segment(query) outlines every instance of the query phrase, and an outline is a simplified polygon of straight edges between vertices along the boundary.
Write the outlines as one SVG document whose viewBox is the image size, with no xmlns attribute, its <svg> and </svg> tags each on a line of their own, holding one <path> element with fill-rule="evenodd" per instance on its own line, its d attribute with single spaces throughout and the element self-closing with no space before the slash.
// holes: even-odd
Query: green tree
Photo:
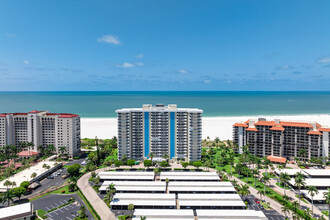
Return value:
<svg viewBox="0 0 330 220">
<path fill-rule="evenodd" d="M 303 149 L 300 149 L 298 153 L 301 158 L 305 161 L 308 154 L 307 150 L 302 148 Z"/>
<path fill-rule="evenodd" d="M 296 212 L 298 207 L 300 207 L 299 203 L 297 201 L 293 201 L 292 204 L 292 205 L 294 212 Z"/>
<path fill-rule="evenodd" d="M 128 210 L 132 211 L 131 212 L 131 216 L 130 214 L 131 218 L 132 218 L 134 210 L 134 205 L 133 204 L 129 204 L 128 206 Z"/>
<path fill-rule="evenodd" d="M 115 166 L 118 167 L 119 167 L 123 164 L 122 161 L 118 160 L 117 159 L 114 163 Z"/>
<path fill-rule="evenodd" d="M 284 193 L 286 196 L 286 183 L 291 179 L 288 173 L 284 172 L 281 172 L 280 176 L 279 179 L 280 177 L 280 182 L 283 183 L 284 187 Z"/>
<path fill-rule="evenodd" d="M 330 189 L 329 187 L 325 193 L 324 192 L 323 198 L 325 199 L 325 203 L 328 204 L 329 218 L 328 219 L 330 220 Z"/>
<path fill-rule="evenodd" d="M 2 195 L 1 199 L 3 204 L 7 202 L 8 208 L 10 204 L 10 201 L 13 201 L 14 196 L 11 190 L 9 190 L 4 193 Z"/>
<path fill-rule="evenodd" d="M 306 185 L 305 180 L 305 176 L 300 172 L 298 172 L 295 176 L 294 181 L 295 179 L 295 184 L 294 184 L 299 190 L 299 204 L 300 206 L 301 194 L 301 188 L 305 186 Z"/>
<path fill-rule="evenodd" d="M 72 176 L 79 176 L 80 168 L 81 168 L 80 164 L 76 163 L 77 164 L 74 164 L 67 168 L 67 172 L 71 175 L 70 176 L 74 177 Z"/>
<path fill-rule="evenodd" d="M 195 161 L 194 163 L 193 161 L 193 166 L 197 168 L 198 169 L 200 169 L 198 168 L 202 166 L 202 162 L 200 161 Z"/>
<path fill-rule="evenodd" d="M 184 169 L 185 169 L 189 166 L 189 162 L 182 162 L 181 164 Z"/>
<path fill-rule="evenodd" d="M 268 175 L 264 175 L 261 179 L 264 184 L 264 192 L 266 196 L 266 185 L 268 185 L 270 181 L 270 177 Z"/>
<path fill-rule="evenodd" d="M 261 200 L 262 200 L 262 196 L 265 196 L 265 191 L 261 189 L 258 189 L 257 195 L 258 194 L 259 195 Z"/>
<path fill-rule="evenodd" d="M 281 207 L 281 211 L 285 214 L 285 219 L 287 219 L 287 214 L 289 213 L 290 209 L 289 210 L 288 206 L 285 205 Z"/>
<path fill-rule="evenodd" d="M 165 161 L 161 161 L 160 164 L 161 167 L 168 167 L 169 166 L 168 162 L 164 160 Z"/>
<path fill-rule="evenodd" d="M 309 186 L 308 185 L 307 190 L 310 195 L 312 199 L 311 198 L 312 202 L 312 211 L 311 209 L 313 215 L 313 208 L 314 204 L 313 201 L 313 197 L 319 193 L 318 189 L 314 186 Z"/>
<path fill-rule="evenodd" d="M 150 158 L 151 162 L 154 157 L 154 153 L 152 152 L 150 152 L 148 156 L 148 158 Z"/>
<path fill-rule="evenodd" d="M 152 166 L 152 161 L 150 160 L 144 160 L 143 163 L 144 163 L 144 167 L 150 168 L 148 167 Z"/>
<path fill-rule="evenodd" d="M 7 187 L 8 190 L 11 185 L 12 187 L 12 182 L 8 180 L 7 179 L 3 185 Z"/>
<path fill-rule="evenodd" d="M 34 171 L 31 175 L 31 177 L 32 179 L 36 177 L 37 177 L 37 173 L 35 172 Z"/>
<path fill-rule="evenodd" d="M 247 184 L 243 185 L 240 187 L 239 194 L 242 195 L 243 199 L 244 201 L 245 199 L 244 198 L 248 195 L 250 194 L 249 187 L 249 186 L 250 185 Z"/>
<path fill-rule="evenodd" d="M 129 159 L 129 161 L 128 159 L 126 164 L 132 168 L 132 166 L 136 165 L 135 164 L 135 160 Z"/>
<path fill-rule="evenodd" d="M 23 188 L 27 189 L 30 183 L 28 182 L 30 181 L 23 181 L 22 183 L 21 181 L 20 187 L 25 187 Z"/>
<path fill-rule="evenodd" d="M 20 200 L 22 195 L 24 195 L 26 193 L 26 189 L 23 187 L 16 187 L 11 189 L 13 196 L 18 198 Z"/>
<path fill-rule="evenodd" d="M 79 209 L 79 218 L 80 218 L 82 219 L 87 218 L 86 211 L 86 207 L 85 206 L 81 206 Z"/>
</svg>

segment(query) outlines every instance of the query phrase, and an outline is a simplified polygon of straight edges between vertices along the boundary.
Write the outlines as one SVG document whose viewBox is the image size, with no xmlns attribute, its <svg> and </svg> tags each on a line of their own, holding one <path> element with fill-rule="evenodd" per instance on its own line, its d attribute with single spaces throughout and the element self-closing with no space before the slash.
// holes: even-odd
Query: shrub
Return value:
<svg viewBox="0 0 330 220">
<path fill-rule="evenodd" d="M 27 189 L 29 185 L 29 181 L 23 181 L 20 185 L 20 186 L 25 188 L 26 189 Z"/>
<path fill-rule="evenodd" d="M 65 193 L 65 190 L 62 190 L 62 193 Z"/>
</svg>

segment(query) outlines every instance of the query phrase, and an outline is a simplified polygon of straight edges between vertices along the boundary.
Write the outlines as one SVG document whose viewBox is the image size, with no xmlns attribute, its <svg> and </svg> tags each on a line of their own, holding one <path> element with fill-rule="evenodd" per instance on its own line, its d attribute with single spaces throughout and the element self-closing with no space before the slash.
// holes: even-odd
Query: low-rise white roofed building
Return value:
<svg viewBox="0 0 330 220">
<path fill-rule="evenodd" d="M 32 218 L 33 214 L 33 207 L 31 203 L 29 202 L 27 203 L 21 204 L 13 206 L 2 208 L 0 210 L 0 220 L 28 220 Z"/>
<path fill-rule="evenodd" d="M 240 211 L 232 210 L 201 210 L 197 209 L 196 211 L 198 218 L 199 219 L 208 220 L 208 219 L 212 220 L 217 219 L 232 219 L 230 220 L 237 219 L 246 219 L 253 220 L 251 219 L 260 220 L 267 220 L 267 218 L 263 212 L 262 211 L 248 210 L 238 210 Z"/>
<path fill-rule="evenodd" d="M 140 217 L 145 217 L 149 220 L 175 219 L 179 220 L 184 219 L 194 220 L 195 219 L 193 210 L 187 210 L 173 209 L 169 210 L 163 209 L 137 209 L 134 211 L 133 220 L 139 220 L 142 218 Z"/>
</svg>

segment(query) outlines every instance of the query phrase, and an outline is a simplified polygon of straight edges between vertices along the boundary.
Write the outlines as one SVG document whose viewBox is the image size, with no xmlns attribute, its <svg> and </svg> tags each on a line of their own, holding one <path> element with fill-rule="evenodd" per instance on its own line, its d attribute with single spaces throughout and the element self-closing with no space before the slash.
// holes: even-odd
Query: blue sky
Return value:
<svg viewBox="0 0 330 220">
<path fill-rule="evenodd" d="M 59 0 L 53 1 L 36 0 L 30 1 L 0 0 L 0 91 L 32 91 L 75 90 L 79 91 L 92 90 L 249 90 L 330 90 L 330 1 L 326 0 L 310 1 L 298 0 L 294 1 L 288 0 L 276 1 L 266 0 L 220 0 L 210 1 L 174 0 L 160 1 L 156 0 L 108 1 Z"/>
</svg>

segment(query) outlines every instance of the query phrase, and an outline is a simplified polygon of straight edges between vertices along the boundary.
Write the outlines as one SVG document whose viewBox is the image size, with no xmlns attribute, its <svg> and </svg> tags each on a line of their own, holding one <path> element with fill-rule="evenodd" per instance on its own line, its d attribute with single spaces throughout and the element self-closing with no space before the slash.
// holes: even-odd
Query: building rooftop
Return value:
<svg viewBox="0 0 330 220">
<path fill-rule="evenodd" d="M 305 176 L 305 172 L 304 174 L 303 170 L 299 169 L 283 169 L 279 170 L 281 169 L 276 169 L 275 172 L 279 175 L 282 173 L 286 173 L 290 176 L 294 176 L 295 175 L 299 172 L 303 173 Z"/>
<path fill-rule="evenodd" d="M 239 206 L 244 207 L 246 206 L 244 202 L 241 200 L 205 200 L 202 198 L 199 200 L 179 200 L 179 205 L 182 206 L 219 206 L 228 207 Z"/>
<path fill-rule="evenodd" d="M 37 155 L 40 153 L 33 151 L 22 151 L 18 153 L 17 156 L 22 157 L 28 157 Z"/>
<path fill-rule="evenodd" d="M 56 116 L 60 118 L 73 118 L 78 117 L 80 116 L 76 114 L 66 113 L 50 113 L 47 111 L 43 110 L 43 111 L 34 110 L 27 113 L 2 113 L 1 112 L 0 117 L 6 117 L 7 115 L 16 116 L 26 116 L 30 114 L 31 115 L 38 114 L 44 116 Z"/>
<path fill-rule="evenodd" d="M 328 178 L 307 178 L 305 179 L 306 187 L 308 186 L 323 187 L 330 187 L 330 182 Z M 293 184 L 294 186 L 295 182 L 294 178 L 290 178 L 292 179 L 289 181 L 292 186 Z"/>
<path fill-rule="evenodd" d="M 179 192 L 178 197 L 179 201 L 186 200 L 223 200 L 230 200 L 232 201 L 237 200 L 241 201 L 241 198 L 239 194 L 202 194 L 180 194 Z"/>
<path fill-rule="evenodd" d="M 304 169 L 303 171 L 306 173 L 310 176 L 330 176 L 330 169 Z"/>
<path fill-rule="evenodd" d="M 32 205 L 29 201 L 28 203 L 21 204 L 13 206 L 5 207 L 0 209 L 0 219 L 13 219 L 25 217 L 30 216 L 33 214 L 33 210 Z"/>
<path fill-rule="evenodd" d="M 236 191 L 234 187 L 199 187 L 201 186 L 195 187 L 187 187 L 181 186 L 183 187 L 177 187 L 169 186 L 168 190 L 170 191 L 168 192 L 234 192 Z"/>
<path fill-rule="evenodd" d="M 194 215 L 193 210 L 189 210 L 171 209 L 137 209 L 134 211 L 133 220 L 140 220 L 140 217 L 144 217 L 143 216 L 147 217 L 148 220 L 163 219 L 189 219 L 193 220 L 194 219 Z"/>
<path fill-rule="evenodd" d="M 154 106 L 150 104 L 145 104 L 141 107 L 143 108 L 125 108 L 116 110 L 116 113 L 135 112 L 150 112 L 155 111 L 174 112 L 181 112 L 179 111 L 185 112 L 189 112 L 202 113 L 203 111 L 203 110 L 195 108 L 177 108 L 177 105 L 175 104 L 170 104 L 166 106 L 162 104 L 158 104 L 155 106 Z"/>
<path fill-rule="evenodd" d="M 254 219 L 265 220 L 267 219 L 263 212 L 262 211 L 248 210 L 238 210 L 240 211 L 234 210 L 206 210 L 198 209 L 196 210 L 198 218 L 199 219 L 247 219 Z"/>
</svg>

